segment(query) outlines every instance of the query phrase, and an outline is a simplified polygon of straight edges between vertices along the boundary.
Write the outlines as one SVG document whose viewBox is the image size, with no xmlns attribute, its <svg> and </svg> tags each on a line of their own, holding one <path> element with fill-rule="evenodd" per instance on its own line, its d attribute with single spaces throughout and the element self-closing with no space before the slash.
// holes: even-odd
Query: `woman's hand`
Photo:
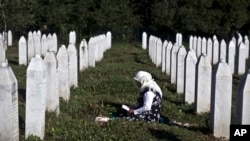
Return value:
<svg viewBox="0 0 250 141">
<path fill-rule="evenodd" d="M 134 113 L 134 111 L 131 107 L 128 112 L 129 116 L 130 115 Z"/>
</svg>

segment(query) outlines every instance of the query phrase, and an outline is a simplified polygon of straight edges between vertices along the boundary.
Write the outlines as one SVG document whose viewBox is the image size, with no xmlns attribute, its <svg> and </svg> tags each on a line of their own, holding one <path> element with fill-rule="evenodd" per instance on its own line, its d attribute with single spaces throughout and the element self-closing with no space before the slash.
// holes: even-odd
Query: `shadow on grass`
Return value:
<svg viewBox="0 0 250 141">
<path fill-rule="evenodd" d="M 141 61 L 141 59 L 139 58 L 137 53 L 131 53 L 133 56 L 135 62 L 142 64 L 148 64 L 146 63 Z"/>
<path fill-rule="evenodd" d="M 165 131 L 157 129 L 151 128 L 147 129 L 149 130 L 151 134 L 157 138 L 157 139 L 162 140 L 164 139 L 170 141 L 182 141 L 179 139 L 174 135 Z"/>
<path fill-rule="evenodd" d="M 8 63 L 11 64 L 15 65 L 19 65 L 18 61 L 8 60 Z"/>
<path fill-rule="evenodd" d="M 18 89 L 18 93 L 20 97 L 21 95 L 21 99 L 22 97 L 23 101 L 26 101 L 26 90 L 21 88 L 22 89 Z"/>
<path fill-rule="evenodd" d="M 119 104 L 117 103 L 104 101 L 103 104 L 105 106 L 110 105 L 111 107 L 115 107 L 116 109 L 116 111 L 112 113 L 114 117 L 115 116 L 116 117 L 120 115 L 120 114 L 125 115 L 128 113 L 123 109 L 121 108 L 122 106 L 122 104 Z M 128 105 L 129 107 L 129 104 L 124 103 L 124 105 Z"/>
</svg>

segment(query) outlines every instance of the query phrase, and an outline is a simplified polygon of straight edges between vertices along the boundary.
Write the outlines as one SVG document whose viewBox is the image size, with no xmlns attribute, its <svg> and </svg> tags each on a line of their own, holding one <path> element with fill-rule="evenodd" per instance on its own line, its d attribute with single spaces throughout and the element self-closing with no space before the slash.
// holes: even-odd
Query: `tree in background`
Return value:
<svg viewBox="0 0 250 141">
<path fill-rule="evenodd" d="M 176 1 L 168 0 L 158 0 L 152 7 L 152 18 L 153 24 L 157 27 L 162 27 L 165 29 L 169 29 L 175 33 L 178 32 L 193 34 L 204 35 L 211 35 L 215 34 L 220 36 L 224 38 L 230 34 L 232 27 L 236 27 L 240 29 L 243 26 L 248 23 L 250 18 L 249 15 L 250 2 L 247 0 L 236 1 L 234 0 L 196 0 L 195 1 L 191 0 L 174 0 Z"/>
</svg>

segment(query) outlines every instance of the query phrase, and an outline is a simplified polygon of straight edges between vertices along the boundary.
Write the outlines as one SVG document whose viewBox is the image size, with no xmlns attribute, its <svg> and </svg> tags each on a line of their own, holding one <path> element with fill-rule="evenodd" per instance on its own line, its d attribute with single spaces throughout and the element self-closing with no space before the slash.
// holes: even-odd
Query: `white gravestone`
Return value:
<svg viewBox="0 0 250 141">
<path fill-rule="evenodd" d="M 69 85 L 71 86 L 78 87 L 78 67 L 77 63 L 78 65 L 77 58 L 77 52 L 76 48 L 74 44 L 69 44 L 68 48 L 67 49 L 69 57 Z"/>
<path fill-rule="evenodd" d="M 95 50 L 94 55 L 95 53 L 94 57 L 95 55 L 95 62 L 98 62 L 99 60 L 98 56 L 100 49 L 99 40 L 98 36 L 93 38 L 94 40 L 94 46 Z"/>
<path fill-rule="evenodd" d="M 65 45 L 62 45 L 59 49 L 57 53 L 58 69 L 58 88 L 59 96 L 63 98 L 66 102 L 68 102 L 70 98 L 70 94 L 69 77 L 69 58 L 67 50 Z"/>
<path fill-rule="evenodd" d="M 79 62 L 80 66 L 79 67 L 80 71 L 83 71 L 87 69 L 88 67 L 88 47 L 87 43 L 85 39 L 83 39 L 80 44 L 79 49 L 79 60 L 80 58 Z"/>
<path fill-rule="evenodd" d="M 148 54 L 150 58 L 151 60 L 152 58 L 151 57 L 152 43 L 153 36 L 151 35 L 150 34 L 149 39 L 148 50 Z"/>
<path fill-rule="evenodd" d="M 11 68 L 11 67 L 8 66 L 7 62 L 3 62 L 0 66 L 0 115 L 0 140 L 3 141 L 19 141 L 19 128 L 18 99 L 18 85 L 17 80 Z"/>
<path fill-rule="evenodd" d="M 13 42 L 12 43 L 13 38 L 12 35 L 12 31 L 10 29 L 8 32 L 8 46 L 12 46 Z"/>
<path fill-rule="evenodd" d="M 31 31 L 28 33 L 28 62 L 32 59 L 35 53 L 35 49 L 34 44 L 33 35 Z"/>
<path fill-rule="evenodd" d="M 107 38 L 107 45 L 108 49 L 110 49 L 112 45 L 112 35 L 110 31 L 109 30 L 106 34 Z"/>
<path fill-rule="evenodd" d="M 51 38 L 51 42 L 52 46 L 51 44 L 53 50 L 56 52 L 57 52 L 58 43 L 57 38 L 56 32 L 55 34 L 54 32 Z"/>
<path fill-rule="evenodd" d="M 198 37 L 197 44 L 197 50 L 196 51 L 198 52 L 196 52 L 198 59 L 202 54 L 202 42 L 201 37 Z"/>
<path fill-rule="evenodd" d="M 142 47 L 145 51 L 147 48 L 147 36 L 146 32 L 143 32 L 142 37 Z"/>
<path fill-rule="evenodd" d="M 162 42 L 160 38 L 157 40 L 156 57 L 155 55 L 156 59 L 156 67 L 159 67 L 161 65 L 162 59 Z"/>
<path fill-rule="evenodd" d="M 40 56 L 42 51 L 41 46 L 41 40 L 40 36 L 38 32 L 33 32 L 33 37 L 35 52 L 35 54 L 40 54 Z"/>
<path fill-rule="evenodd" d="M 47 38 L 45 34 L 43 34 L 41 40 L 41 46 L 42 52 L 42 56 L 45 56 L 47 52 L 48 48 L 47 42 Z"/>
<path fill-rule="evenodd" d="M 171 75 L 171 84 L 176 84 L 176 77 L 177 73 L 176 75 L 177 61 L 177 53 L 179 49 L 179 48 L 176 44 L 174 45 L 173 45 L 171 53 L 171 73 L 170 71 Z"/>
<path fill-rule="evenodd" d="M 217 64 L 219 60 L 218 61 L 219 57 L 219 43 L 215 35 L 213 42 L 213 64 L 212 62 L 213 65 Z"/>
<path fill-rule="evenodd" d="M 69 36 L 69 44 L 75 44 L 76 42 L 76 35 L 75 31 L 70 31 Z"/>
<path fill-rule="evenodd" d="M 195 52 L 197 57 L 197 39 L 198 41 L 197 36 L 194 36 L 193 41 L 193 49 Z"/>
<path fill-rule="evenodd" d="M 186 103 L 190 104 L 194 103 L 195 99 L 195 90 L 196 70 L 196 66 L 197 60 L 196 53 L 191 49 L 187 54 L 185 60 L 185 70 L 184 79 L 185 77 L 184 86 L 184 102 L 188 102 Z"/>
<path fill-rule="evenodd" d="M 192 34 L 189 38 L 189 49 L 194 49 L 193 46 L 193 38 Z"/>
<path fill-rule="evenodd" d="M 95 67 L 95 61 L 96 63 L 95 58 L 95 43 L 94 38 L 91 37 L 89 40 L 88 45 L 88 52 L 89 50 L 88 55 L 88 66 L 91 67 Z"/>
<path fill-rule="evenodd" d="M 20 36 L 22 37 L 19 39 L 18 51 L 19 57 L 19 65 L 27 65 L 27 45 L 26 40 L 24 36 Z"/>
<path fill-rule="evenodd" d="M 236 104 L 236 111 L 235 115 L 236 119 L 236 124 L 245 125 L 250 124 L 250 114 L 249 110 L 250 104 L 249 102 L 250 98 L 250 70 L 248 70 L 243 76 L 241 79 L 237 89 Z"/>
<path fill-rule="evenodd" d="M 195 103 L 195 112 L 199 114 L 199 113 L 208 112 L 210 111 L 210 107 L 211 89 L 211 83 L 212 71 L 212 67 L 210 63 L 209 59 L 204 53 L 200 58 L 198 62 L 197 72 L 196 85 Z"/>
<path fill-rule="evenodd" d="M 246 59 L 250 58 L 249 57 L 249 40 L 247 35 L 246 34 L 244 38 L 244 42 L 246 49 Z"/>
<path fill-rule="evenodd" d="M 52 35 L 49 33 L 46 39 L 48 40 L 46 40 L 47 46 L 47 50 L 53 50 L 52 41 Z"/>
<path fill-rule="evenodd" d="M 221 40 L 220 49 L 220 58 L 218 59 L 222 60 L 226 60 L 226 59 L 227 55 L 226 57 L 227 52 L 226 47 L 226 43 L 224 39 Z"/>
<path fill-rule="evenodd" d="M 55 112 L 58 116 L 59 114 L 59 95 L 57 85 L 58 87 L 57 69 L 57 60 L 55 52 L 52 50 L 51 50 L 47 52 L 45 58 L 44 57 L 44 62 L 46 69 L 46 79 L 47 77 L 46 86 L 46 110 L 49 112 Z"/>
<path fill-rule="evenodd" d="M 170 75 L 171 69 L 171 57 L 172 43 L 170 40 L 169 42 L 166 49 L 166 74 L 169 75 Z"/>
<path fill-rule="evenodd" d="M 162 46 L 162 66 L 161 64 L 162 68 L 162 72 L 165 72 L 166 70 L 165 71 L 166 67 L 166 48 L 168 43 L 167 40 L 165 40 Z"/>
<path fill-rule="evenodd" d="M 235 66 L 234 68 L 235 64 L 235 43 L 232 39 L 229 43 L 228 52 L 228 64 L 232 74 L 234 73 L 234 72 Z"/>
<path fill-rule="evenodd" d="M 185 47 L 183 46 L 182 45 L 179 49 L 177 56 L 177 65 L 176 69 L 177 73 L 176 80 L 177 89 L 177 93 L 181 94 L 184 93 L 184 78 L 185 62 L 185 58 L 187 53 Z"/>
<path fill-rule="evenodd" d="M 179 33 L 176 33 L 176 41 L 175 43 L 178 47 L 179 43 Z"/>
<path fill-rule="evenodd" d="M 205 37 L 202 38 L 201 52 L 202 53 L 206 53 L 207 55 L 207 41 Z"/>
<path fill-rule="evenodd" d="M 2 35 L 0 33 L 0 63 L 1 63 L 5 62 L 6 56 L 6 51 L 4 47 Z"/>
<path fill-rule="evenodd" d="M 152 59 L 154 64 L 156 64 L 157 50 L 157 44 L 158 38 L 154 38 L 153 42 L 153 46 L 152 51 L 153 49 Z"/>
<path fill-rule="evenodd" d="M 211 128 L 215 137 L 224 137 L 227 139 L 229 139 L 231 119 L 232 93 L 232 74 L 228 65 L 225 60 L 222 60 L 218 65 L 213 76 L 211 99 L 211 105 L 210 122 Z"/>
<path fill-rule="evenodd" d="M 237 68 L 238 66 L 237 70 L 237 74 L 240 75 L 244 74 L 245 72 L 245 64 L 246 58 L 245 60 L 246 50 L 245 46 L 242 42 L 239 47 L 239 54 L 237 55 L 238 59 L 237 57 L 237 62 L 236 63 L 238 64 Z"/>
<path fill-rule="evenodd" d="M 30 135 L 34 135 L 39 137 L 39 138 L 43 140 L 45 131 L 45 121 L 46 91 L 46 69 L 44 63 L 44 62 L 40 56 L 41 55 L 35 55 L 31 60 L 27 70 L 26 92 L 26 104 L 25 125 L 25 139 L 27 139 Z"/>
<path fill-rule="evenodd" d="M 212 45 L 213 47 L 211 38 L 208 38 L 207 45 L 207 56 L 208 56 L 211 63 L 212 65 L 212 58 L 213 54 L 212 53 L 213 49 Z"/>
<path fill-rule="evenodd" d="M 178 40 L 178 45 L 179 47 L 182 46 L 182 35 L 183 34 L 179 33 Z"/>
</svg>

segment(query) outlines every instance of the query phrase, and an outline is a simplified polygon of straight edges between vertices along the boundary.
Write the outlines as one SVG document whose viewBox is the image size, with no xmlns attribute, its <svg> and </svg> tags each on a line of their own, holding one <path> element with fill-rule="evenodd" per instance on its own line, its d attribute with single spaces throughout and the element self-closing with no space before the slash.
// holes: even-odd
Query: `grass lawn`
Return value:
<svg viewBox="0 0 250 141">
<path fill-rule="evenodd" d="M 172 141 L 200 141 L 221 140 L 223 139 L 214 138 L 209 130 L 209 113 L 198 115 L 193 112 L 193 105 L 183 104 L 183 95 L 175 93 L 176 89 L 175 85 L 170 85 L 170 77 L 161 72 L 161 68 L 156 68 L 149 58 L 148 52 L 142 49 L 140 43 L 113 43 L 112 48 L 105 53 L 103 60 L 96 63 L 96 68 L 88 68 L 86 71 L 79 73 L 78 82 L 79 88 L 71 88 L 71 95 L 68 104 L 60 99 L 60 113 L 58 117 L 53 113 L 46 113 L 45 135 L 44 140 L 49 141 L 158 141 L 163 140 Z M 142 70 L 149 71 L 153 76 L 155 80 L 160 86 L 163 92 L 162 115 L 165 123 L 130 122 L 122 119 L 110 121 L 104 124 L 96 124 L 94 121 L 95 117 L 100 115 L 107 116 L 120 110 L 122 104 L 135 104 L 139 93 L 133 77 L 138 70 Z M 6 51 L 9 62 L 18 80 L 19 91 L 19 109 L 20 131 L 20 140 L 24 140 L 25 126 L 25 106 L 26 66 L 18 66 L 18 52 L 17 47 L 12 47 Z M 195 124 L 195 126 L 188 128 L 180 126 L 165 124 L 169 120 L 173 120 Z M 234 77 L 234 92 L 239 80 L 239 77 Z M 34 136 L 27 140 L 40 140 Z"/>
</svg>

